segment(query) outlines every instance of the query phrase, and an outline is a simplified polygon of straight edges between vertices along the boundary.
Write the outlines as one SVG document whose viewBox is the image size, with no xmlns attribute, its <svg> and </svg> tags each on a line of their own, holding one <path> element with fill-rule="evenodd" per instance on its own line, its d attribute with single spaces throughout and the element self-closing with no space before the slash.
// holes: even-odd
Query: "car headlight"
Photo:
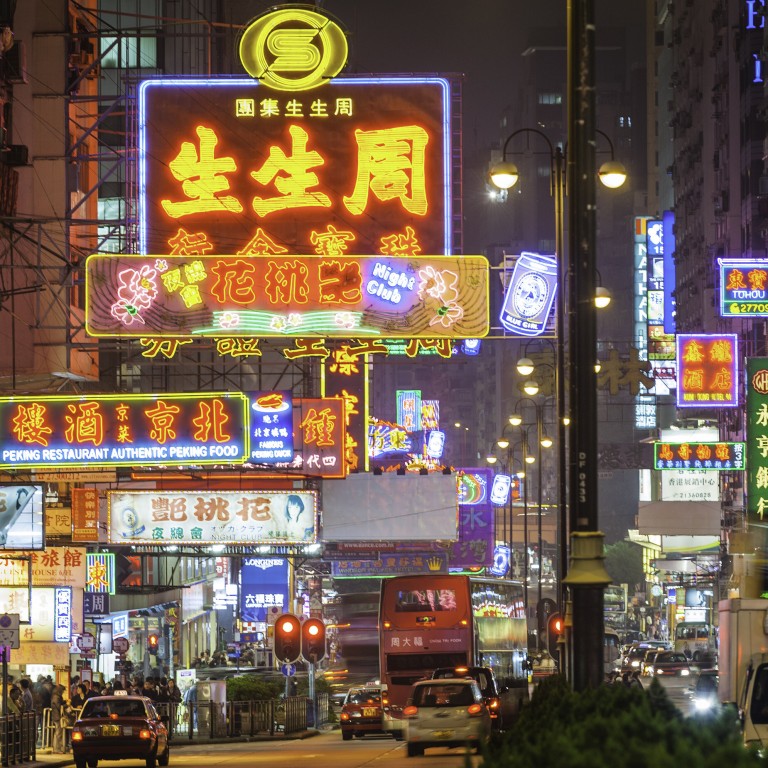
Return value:
<svg viewBox="0 0 768 768">
<path fill-rule="evenodd" d="M 688 669 L 682 669 L 680 673 L 682 677 L 683 676 L 689 676 L 690 674 L 690 670 Z"/>
<path fill-rule="evenodd" d="M 708 698 L 697 698 L 694 702 L 694 706 L 696 710 L 701 712 L 706 711 L 712 708 L 713 704 L 712 699 Z"/>
<path fill-rule="evenodd" d="M 638 663 L 640 662 L 635 660 L 631 662 L 631 666 L 634 667 L 638 667 L 640 663 Z"/>
</svg>

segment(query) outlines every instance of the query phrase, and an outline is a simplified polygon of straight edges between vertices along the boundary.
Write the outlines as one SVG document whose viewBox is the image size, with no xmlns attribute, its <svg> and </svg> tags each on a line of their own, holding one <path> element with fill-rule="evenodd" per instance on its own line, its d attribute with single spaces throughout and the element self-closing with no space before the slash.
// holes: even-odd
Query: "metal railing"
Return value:
<svg viewBox="0 0 768 768">
<path fill-rule="evenodd" d="M 167 720 L 170 738 L 205 739 L 282 734 L 286 735 L 326 724 L 329 720 L 330 704 L 328 694 L 319 694 L 316 717 L 311 699 L 300 696 L 277 700 L 180 703 L 156 702 L 155 706 L 159 714 Z"/>
<path fill-rule="evenodd" d="M 36 757 L 36 746 L 38 734 L 35 712 L 29 712 L 17 715 L 11 714 L 0 717 L 0 764 L 4 766 L 15 765 L 27 761 L 34 761 Z"/>
</svg>

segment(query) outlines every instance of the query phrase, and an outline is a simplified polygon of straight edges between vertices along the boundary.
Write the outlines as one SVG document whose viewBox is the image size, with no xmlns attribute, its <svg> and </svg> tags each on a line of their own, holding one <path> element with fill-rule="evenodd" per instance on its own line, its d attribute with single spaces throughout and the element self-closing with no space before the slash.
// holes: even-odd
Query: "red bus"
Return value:
<svg viewBox="0 0 768 768">
<path fill-rule="evenodd" d="M 522 586 L 519 582 L 471 577 L 463 575 L 426 574 L 401 576 L 382 580 L 379 622 L 380 680 L 387 686 L 389 703 L 394 717 L 407 702 L 413 682 L 430 676 L 437 667 L 482 666 L 491 667 L 502 692 L 502 706 L 505 711 L 505 722 L 511 721 L 528 695 L 526 662 L 527 658 L 527 629 Z"/>
</svg>

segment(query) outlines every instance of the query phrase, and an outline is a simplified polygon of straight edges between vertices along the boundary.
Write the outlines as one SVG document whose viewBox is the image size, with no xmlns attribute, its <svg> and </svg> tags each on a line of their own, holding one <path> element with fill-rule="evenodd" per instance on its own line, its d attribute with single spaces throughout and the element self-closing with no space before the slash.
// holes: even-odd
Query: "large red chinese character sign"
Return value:
<svg viewBox="0 0 768 768">
<path fill-rule="evenodd" d="M 268 89 L 251 80 L 161 80 L 144 82 L 140 88 L 140 192 L 142 253 L 224 253 L 250 255 L 285 253 L 340 255 L 346 253 L 397 254 L 397 248 L 417 241 L 421 253 L 451 253 L 451 187 L 449 83 L 443 78 L 406 77 L 402 78 L 337 78 L 317 90 L 284 93 Z"/>
<path fill-rule="evenodd" d="M 738 354 L 736 334 L 677 334 L 678 379 L 677 384 L 677 407 L 738 407 Z"/>
</svg>

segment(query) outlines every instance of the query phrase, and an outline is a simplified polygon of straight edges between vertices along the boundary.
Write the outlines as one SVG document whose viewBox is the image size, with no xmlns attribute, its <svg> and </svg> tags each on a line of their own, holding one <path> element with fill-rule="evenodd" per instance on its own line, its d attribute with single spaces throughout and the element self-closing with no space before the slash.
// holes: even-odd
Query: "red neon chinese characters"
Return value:
<svg viewBox="0 0 768 768">
<path fill-rule="evenodd" d="M 353 232 L 347 231 L 338 231 L 333 225 L 329 224 L 325 232 L 312 231 L 310 235 L 310 241 L 315 247 L 315 253 L 328 256 L 340 256 L 345 254 L 349 247 L 349 243 L 353 242 L 357 239 Z"/>
<path fill-rule="evenodd" d="M 747 287 L 744 281 L 744 275 L 739 269 L 733 269 L 728 274 L 727 283 L 725 287 L 726 290 L 746 289 Z"/>
<path fill-rule="evenodd" d="M 169 405 L 163 401 L 159 401 L 156 407 L 150 410 L 146 410 L 145 414 L 150 420 L 152 424 L 150 431 L 150 437 L 158 443 L 163 444 L 178 437 L 174 428 L 175 417 L 180 413 L 180 408 L 175 405 Z"/>
<path fill-rule="evenodd" d="M 97 447 L 104 441 L 104 421 L 99 404 L 94 402 L 82 403 L 68 404 L 64 421 L 69 425 L 65 431 L 65 438 L 70 443 L 79 443 L 90 442 Z"/>
<path fill-rule="evenodd" d="M 266 293 L 273 304 L 289 304 L 296 303 L 303 304 L 307 302 L 309 293 L 308 270 L 305 263 L 297 261 L 286 261 L 279 265 L 275 262 L 270 262 L 269 266 L 265 275 Z"/>
<path fill-rule="evenodd" d="M 191 420 L 196 429 L 193 435 L 195 440 L 207 443 L 210 435 L 218 443 L 228 442 L 232 437 L 224 431 L 224 427 L 229 420 L 229 416 L 225 412 L 224 404 L 219 400 L 199 403 L 199 415 Z"/>
<path fill-rule="evenodd" d="M 670 446 L 667 444 L 663 444 L 659 449 L 658 458 L 665 460 L 673 460 L 674 456 Z"/>
<path fill-rule="evenodd" d="M 242 212 L 243 207 L 236 197 L 218 194 L 229 189 L 229 182 L 224 175 L 238 169 L 233 157 L 215 158 L 215 150 L 218 140 L 216 133 L 211 129 L 201 125 L 196 127 L 200 148 L 199 155 L 193 142 L 182 142 L 181 150 L 175 159 L 168 164 L 175 179 L 182 181 L 182 189 L 188 200 L 177 202 L 165 199 L 161 201 L 162 207 L 171 218 L 178 218 L 186 215 L 216 211 L 224 211 L 236 213 Z"/>
<path fill-rule="evenodd" d="M 733 350 L 730 341 L 726 340 L 721 340 L 713 342 L 710 352 L 710 360 L 714 362 L 719 362 L 728 363 L 733 361 Z"/>
<path fill-rule="evenodd" d="M 240 259 L 233 261 L 218 261 L 211 270 L 216 277 L 216 281 L 210 291 L 220 303 L 225 304 L 231 302 L 242 305 L 248 305 L 254 301 L 256 295 L 254 278 L 255 266 L 245 260 Z"/>
<path fill-rule="evenodd" d="M 315 408 L 311 408 L 299 426 L 304 429 L 304 444 L 315 444 L 319 447 L 334 445 L 333 433 L 336 417 L 331 412 L 329 408 L 325 408 L 318 412 Z"/>
<path fill-rule="evenodd" d="M 704 346 L 695 340 L 690 340 L 684 345 L 683 354 L 683 360 L 686 362 L 701 362 L 705 361 Z"/>
<path fill-rule="evenodd" d="M 49 446 L 47 436 L 52 434 L 53 430 L 45 422 L 47 411 L 46 406 L 36 403 L 26 406 L 19 404 L 17 410 L 17 415 L 12 419 L 13 427 L 12 431 L 20 443 L 37 443 L 43 446 Z"/>
<path fill-rule="evenodd" d="M 324 158 L 317 151 L 307 151 L 308 133 L 299 126 L 293 125 L 289 128 L 292 144 L 292 154 L 289 158 L 279 147 L 271 146 L 269 157 L 260 170 L 250 172 L 251 177 L 264 186 L 274 180 L 274 185 L 281 195 L 273 198 L 252 197 L 252 206 L 258 215 L 265 216 L 275 211 L 291 208 L 330 207 L 332 203 L 325 193 L 309 190 L 318 185 L 318 176 L 308 169 L 325 164 Z"/>
<path fill-rule="evenodd" d="M 749 272 L 747 276 L 752 290 L 764 290 L 766 286 L 766 282 L 768 281 L 768 271 L 755 269 Z"/>
<path fill-rule="evenodd" d="M 684 460 L 689 460 L 692 455 L 692 451 L 689 444 L 685 443 L 679 446 L 678 451 L 679 456 Z"/>
<path fill-rule="evenodd" d="M 342 266 L 338 261 L 322 261 L 319 266 L 320 302 L 327 302 L 355 304 L 362 300 L 362 292 L 361 288 L 362 278 L 360 271 L 360 266 L 358 262 L 351 262 Z"/>
<path fill-rule="evenodd" d="M 425 216 L 428 209 L 425 179 L 425 151 L 429 138 L 423 127 L 411 125 L 387 129 L 367 131 L 355 130 L 355 136 L 358 146 L 358 165 L 354 191 L 349 197 L 344 197 L 345 206 L 352 214 L 359 215 L 365 212 L 368 203 L 369 189 L 382 203 L 399 198 L 404 209 L 414 215 Z"/>
</svg>

